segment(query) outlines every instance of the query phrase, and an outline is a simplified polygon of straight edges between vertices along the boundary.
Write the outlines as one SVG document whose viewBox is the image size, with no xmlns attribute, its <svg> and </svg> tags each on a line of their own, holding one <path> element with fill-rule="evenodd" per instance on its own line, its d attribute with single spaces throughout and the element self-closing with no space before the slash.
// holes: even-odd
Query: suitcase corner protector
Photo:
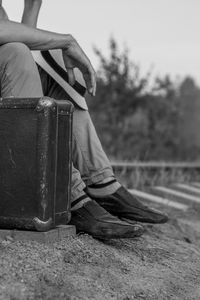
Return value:
<svg viewBox="0 0 200 300">
<path fill-rule="evenodd" d="M 53 222 L 52 218 L 50 218 L 46 221 L 43 221 L 41 220 L 37 217 L 36 216 L 33 220 L 33 224 L 34 224 L 36 230 L 42 232 L 50 230 L 52 228 L 52 224 Z"/>
<path fill-rule="evenodd" d="M 36 109 L 36 111 L 40 112 L 48 108 L 49 108 L 54 111 L 56 110 L 56 103 L 54 99 L 49 97 L 43 97 L 39 99 Z"/>
</svg>

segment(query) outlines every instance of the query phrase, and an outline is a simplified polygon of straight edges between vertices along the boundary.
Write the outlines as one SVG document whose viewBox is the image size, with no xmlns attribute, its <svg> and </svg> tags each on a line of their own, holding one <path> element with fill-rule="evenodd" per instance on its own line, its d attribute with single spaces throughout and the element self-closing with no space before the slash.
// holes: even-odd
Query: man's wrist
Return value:
<svg viewBox="0 0 200 300">
<path fill-rule="evenodd" d="M 63 35 L 63 38 L 64 44 L 62 48 L 63 50 L 67 50 L 75 41 L 75 40 L 71 34 L 67 34 Z"/>
</svg>

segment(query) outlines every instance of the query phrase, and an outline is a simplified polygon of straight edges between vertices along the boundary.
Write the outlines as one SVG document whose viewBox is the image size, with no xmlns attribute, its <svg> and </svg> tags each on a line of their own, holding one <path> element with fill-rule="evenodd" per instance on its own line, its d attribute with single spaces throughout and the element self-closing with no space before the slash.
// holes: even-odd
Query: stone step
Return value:
<svg viewBox="0 0 200 300">
<path fill-rule="evenodd" d="M 134 189 L 130 189 L 129 191 L 134 195 L 142 199 L 164 205 L 168 206 L 181 210 L 186 211 L 188 209 L 188 205 L 183 204 L 178 202 L 169 200 L 167 197 L 160 197 L 151 193 L 141 191 Z"/>
<path fill-rule="evenodd" d="M 71 225 L 61 225 L 53 229 L 46 232 L 27 231 L 23 230 L 14 230 L 0 229 L 0 240 L 5 240 L 3 239 L 18 241 L 35 241 L 41 243 L 52 243 L 71 236 L 75 236 L 76 234 L 76 230 L 75 226 Z"/>
<path fill-rule="evenodd" d="M 152 188 L 152 192 L 153 191 L 157 194 L 158 194 L 162 197 L 166 197 L 174 201 L 177 201 L 182 202 L 188 204 L 186 203 L 191 203 L 191 205 L 194 203 L 200 204 L 200 196 L 196 196 L 186 193 L 182 191 L 180 191 L 170 187 L 156 186 Z"/>
<path fill-rule="evenodd" d="M 200 187 L 196 187 L 188 184 L 184 184 L 178 183 L 180 184 L 176 184 L 171 187 L 172 188 L 181 192 L 182 192 L 195 196 L 200 197 Z"/>
</svg>

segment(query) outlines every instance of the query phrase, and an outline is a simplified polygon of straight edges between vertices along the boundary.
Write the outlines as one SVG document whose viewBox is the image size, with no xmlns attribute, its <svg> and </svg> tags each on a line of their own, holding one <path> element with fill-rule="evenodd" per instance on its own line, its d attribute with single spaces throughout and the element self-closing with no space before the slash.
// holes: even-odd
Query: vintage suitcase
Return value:
<svg viewBox="0 0 200 300">
<path fill-rule="evenodd" d="M 71 170 L 72 125 L 73 105 L 69 102 L 65 100 L 57 101 L 47 97 L 40 98 L 42 99 L 34 98 L 25 99 L 15 98 L 0 99 L 0 228 L 11 228 L 42 231 L 46 231 L 60 224 L 66 224 L 70 219 Z"/>
</svg>

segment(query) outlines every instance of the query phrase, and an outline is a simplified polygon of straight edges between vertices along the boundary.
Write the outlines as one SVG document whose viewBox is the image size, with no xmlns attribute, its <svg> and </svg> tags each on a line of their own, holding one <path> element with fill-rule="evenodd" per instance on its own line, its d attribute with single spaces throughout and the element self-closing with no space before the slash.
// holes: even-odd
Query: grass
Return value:
<svg viewBox="0 0 200 300">
<path fill-rule="evenodd" d="M 149 187 L 153 186 L 158 185 L 168 186 L 175 183 L 187 183 L 196 181 L 200 181 L 200 174 L 199 169 L 191 168 L 178 168 L 174 167 L 168 168 L 164 167 L 156 168 L 147 168 L 143 167 L 125 168 L 127 167 L 118 168 L 114 167 L 114 171 L 119 181 L 128 188 L 137 188 L 141 189 L 145 187 Z"/>
</svg>

